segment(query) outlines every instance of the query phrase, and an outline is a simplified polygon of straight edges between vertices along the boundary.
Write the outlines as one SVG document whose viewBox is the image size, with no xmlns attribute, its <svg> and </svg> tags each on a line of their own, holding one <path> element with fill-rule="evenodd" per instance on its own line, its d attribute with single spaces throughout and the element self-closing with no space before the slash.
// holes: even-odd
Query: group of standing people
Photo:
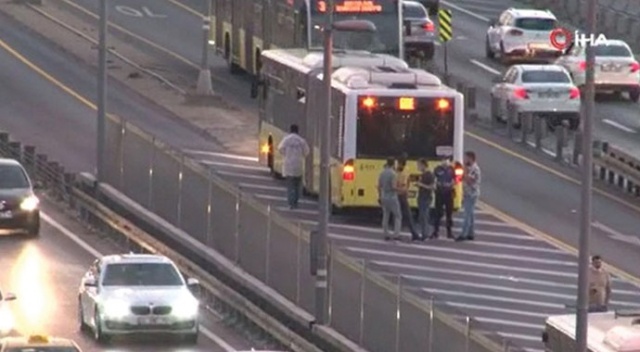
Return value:
<svg viewBox="0 0 640 352">
<path fill-rule="evenodd" d="M 444 215 L 447 234 L 447 238 L 454 239 L 461 241 L 474 239 L 474 213 L 475 205 L 480 194 L 480 188 L 481 176 L 474 152 L 468 150 L 465 154 L 465 163 L 463 177 L 463 199 L 464 221 L 461 234 L 455 239 L 452 231 L 453 223 L 452 217 L 456 178 L 455 169 L 449 157 L 444 157 L 441 162 L 433 171 L 429 170 L 427 161 L 423 159 L 418 160 L 419 175 L 414 176 L 406 174 L 406 160 L 400 160 L 388 159 L 383 170 L 379 176 L 378 183 L 379 201 L 383 214 L 382 224 L 385 240 L 399 239 L 403 221 L 411 233 L 411 241 L 421 241 L 439 238 L 440 223 Z M 414 219 L 409 203 L 409 188 L 413 182 L 418 188 L 417 200 L 418 210 L 417 224 Z M 393 237 L 389 232 L 389 221 L 393 218 Z M 434 204 L 433 213 L 430 205 Z M 433 232 L 430 231 L 433 224 Z"/>
</svg>

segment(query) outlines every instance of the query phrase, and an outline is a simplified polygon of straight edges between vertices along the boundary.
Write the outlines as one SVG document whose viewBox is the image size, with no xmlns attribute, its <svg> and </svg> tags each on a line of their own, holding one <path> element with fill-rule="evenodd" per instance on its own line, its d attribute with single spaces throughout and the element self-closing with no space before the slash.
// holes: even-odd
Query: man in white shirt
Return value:
<svg viewBox="0 0 640 352">
<path fill-rule="evenodd" d="M 290 125 L 290 132 L 280 143 L 278 147 L 279 153 L 284 157 L 282 174 L 287 180 L 287 188 L 288 202 L 291 209 L 297 208 L 302 186 L 302 178 L 304 167 L 305 158 L 310 152 L 308 144 L 299 134 L 299 127 L 295 124 Z"/>
</svg>

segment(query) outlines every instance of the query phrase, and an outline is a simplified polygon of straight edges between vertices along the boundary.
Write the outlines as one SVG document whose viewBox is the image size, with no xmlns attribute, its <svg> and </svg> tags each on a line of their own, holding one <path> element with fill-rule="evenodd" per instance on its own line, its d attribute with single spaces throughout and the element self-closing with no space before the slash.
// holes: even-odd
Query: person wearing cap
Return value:
<svg viewBox="0 0 640 352">
<path fill-rule="evenodd" d="M 434 225 L 434 230 L 430 237 L 432 239 L 438 239 L 440 224 L 443 214 L 446 218 L 447 238 L 453 238 L 452 229 L 453 221 L 452 217 L 453 213 L 454 185 L 455 181 L 455 171 L 449 156 L 442 158 L 442 162 L 435 168 L 433 172 L 435 179 L 435 194 Z"/>
</svg>

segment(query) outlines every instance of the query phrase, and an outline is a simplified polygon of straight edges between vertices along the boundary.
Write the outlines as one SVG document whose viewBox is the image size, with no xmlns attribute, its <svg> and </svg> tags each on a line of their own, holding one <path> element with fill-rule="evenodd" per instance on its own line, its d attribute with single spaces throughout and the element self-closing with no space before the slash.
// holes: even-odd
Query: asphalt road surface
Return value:
<svg viewBox="0 0 640 352">
<path fill-rule="evenodd" d="M 200 340 L 196 346 L 186 346 L 172 339 L 144 338 L 128 339 L 118 338 L 109 346 L 98 346 L 88 334 L 80 332 L 77 316 L 77 297 L 80 280 L 97 255 L 119 253 L 118 249 L 110 242 L 90 232 L 63 213 L 45 199 L 42 206 L 43 220 L 40 239 L 26 239 L 21 236 L 4 236 L 0 238 L 0 286 L 4 292 L 11 292 L 17 295 L 17 300 L 10 303 L 9 307 L 16 322 L 14 331 L 10 335 L 25 335 L 38 333 L 74 339 L 85 352 L 109 351 L 138 352 L 172 351 L 179 352 L 230 352 L 239 349 L 248 349 L 251 345 L 221 323 L 218 319 L 204 310 Z"/>
<path fill-rule="evenodd" d="M 381 242 L 374 224 L 357 222 L 353 219 L 335 219 L 331 229 L 335 241 L 357 256 L 366 256 L 382 266 L 386 272 L 413 275 L 416 289 L 429 288 L 455 305 L 482 319 L 504 335 L 512 337 L 517 342 L 540 350 L 538 341 L 543 315 L 565 312 L 564 304 L 571 304 L 576 271 L 574 259 L 527 235 L 517 221 L 501 222 L 491 213 L 481 215 L 483 222 L 478 224 L 478 242 L 454 244 L 443 241 L 422 245 L 394 245 Z M 465 146 L 478 152 L 484 177 L 483 198 L 489 204 L 542 231 L 574 244 L 577 236 L 578 187 L 571 179 L 574 175 L 565 176 L 538 158 L 514 147 L 513 151 L 500 146 L 503 140 L 492 141 L 493 136 L 472 129 Z M 637 240 L 637 210 L 601 194 L 595 194 L 595 212 L 594 245 L 609 261 L 640 277 L 635 260 L 639 248 L 617 239 Z M 250 161 L 240 161 L 235 155 L 223 155 L 215 145 L 185 146 L 185 140 L 192 144 L 198 137 L 186 130 L 183 138 L 160 136 L 178 147 L 196 150 L 192 155 L 217 170 L 225 172 L 225 176 L 278 206 L 284 205 L 282 184 L 266 179 L 263 171 Z M 40 61 L 52 75 L 82 92 L 94 92 L 92 79 L 75 64 L 76 74 L 70 78 L 60 73 L 61 68 L 51 64 L 59 53 L 48 53 L 43 44 L 15 42 L 16 47 L 27 56 L 41 57 Z M 615 300 L 625 306 L 631 307 L 638 303 L 637 292 L 631 287 L 616 281 Z M 155 125 L 159 119 L 164 123 L 163 129 L 177 128 L 175 123 L 153 114 L 140 114 L 121 108 L 120 115 L 141 120 L 143 124 Z M 484 77 L 476 68 L 455 56 L 451 67 L 470 77 Z M 315 204 L 309 202 L 302 211 L 289 215 L 312 225 Z M 192 18 L 187 22 L 163 28 L 180 28 L 185 38 L 190 36 L 186 28 L 199 28 L 199 22 Z M 248 91 L 248 87 L 240 80 L 230 80 L 230 86 Z M 211 62 L 217 70 L 222 70 L 223 64 L 215 57 Z M 72 124 L 62 122 L 55 128 L 72 130 Z M 31 125 L 28 130 L 39 131 L 43 126 Z M 173 7 L 172 13 L 183 13 L 184 9 Z M 508 320 L 517 321 L 521 325 L 505 324 Z M 474 23 L 472 18 L 465 18 L 466 25 Z M 484 287 L 468 286 L 480 282 Z M 454 18 L 464 16 L 456 11 Z M 232 94 L 235 89 L 223 89 Z M 168 4 L 157 0 L 154 4 Z M 54 153 L 65 154 L 65 149 Z M 487 105 L 481 102 L 482 108 L 487 109 Z"/>
<path fill-rule="evenodd" d="M 92 339 L 78 332 L 77 311 L 77 292 L 80 279 L 97 255 L 119 253 L 117 248 L 95 236 L 91 236 L 84 228 L 59 212 L 54 206 L 43 201 L 43 221 L 41 237 L 32 241 L 18 236 L 0 237 L 0 287 L 3 291 L 16 293 L 19 299 L 10 306 L 17 321 L 17 329 L 14 334 L 42 333 L 71 338 L 77 341 L 84 351 L 182 351 L 206 351 L 227 352 L 252 347 L 250 343 L 221 324 L 217 318 L 203 311 L 204 332 L 197 347 L 186 347 L 172 342 L 122 341 L 109 348 L 97 346 Z M 10 132 L 13 137 L 33 145 L 73 170 L 93 170 L 95 149 L 95 112 L 35 72 L 8 52 L 5 42 L 16 41 L 23 44 L 20 49 L 23 54 L 47 63 L 60 76 L 76 75 L 90 77 L 88 73 L 74 65 L 73 61 L 31 36 L 18 32 L 15 27 L 8 31 L 6 27 L 11 26 L 11 22 L 0 16 L 0 60 L 3 64 L 0 73 L 0 129 Z M 194 146 L 200 145 L 193 135 L 190 140 Z M 77 245 L 78 238 L 83 244 Z"/>
<path fill-rule="evenodd" d="M 560 169 L 548 160 L 490 133 L 470 126 L 468 130 L 465 147 L 478 153 L 484 176 L 483 199 L 489 204 L 538 229 L 577 247 L 579 196 L 578 175 L 572 170 Z M 201 24 L 197 9 L 188 7 L 199 2 L 192 0 L 183 2 L 139 0 L 133 3 L 114 0 L 110 14 L 113 35 L 120 36 L 126 31 L 128 38 L 137 37 L 142 47 L 151 45 L 165 54 L 167 63 L 176 64 L 176 70 L 190 71 L 195 76 L 201 53 Z M 466 78 L 479 87 L 478 108 L 481 113 L 488 114 L 490 107 L 488 96 L 492 77 L 501 67 L 495 63 L 485 60 L 483 42 L 486 29 L 486 18 L 494 17 L 504 9 L 517 3 L 507 0 L 488 1 L 472 0 L 460 0 L 453 5 L 444 0 L 443 5 L 453 7 L 456 39 L 451 42 L 449 61 L 451 72 Z M 640 249 L 637 219 L 640 208 L 623 199 L 601 193 L 596 194 L 594 200 L 594 234 L 593 247 L 619 267 L 636 275 L 640 274 L 634 259 Z M 214 87 L 220 94 L 249 111 L 256 111 L 255 101 L 248 99 L 249 86 L 244 78 L 231 76 L 224 61 L 212 55 L 210 63 L 215 80 Z M 598 110 L 599 119 L 604 116 L 622 123 L 622 119 L 635 120 L 638 115 L 638 105 L 623 101 L 619 102 L 599 102 Z M 597 122 L 596 133 L 609 140 L 615 140 L 617 144 L 637 145 L 637 136 L 604 123 Z M 95 4 L 88 0 L 64 0 L 60 3 L 74 3 L 76 13 L 79 6 L 84 14 L 95 10 Z M 125 10 L 122 6 L 133 8 L 144 15 Z M 442 62 L 441 52 L 437 51 L 436 62 Z M 169 143 L 181 143 L 172 137 Z"/>
</svg>

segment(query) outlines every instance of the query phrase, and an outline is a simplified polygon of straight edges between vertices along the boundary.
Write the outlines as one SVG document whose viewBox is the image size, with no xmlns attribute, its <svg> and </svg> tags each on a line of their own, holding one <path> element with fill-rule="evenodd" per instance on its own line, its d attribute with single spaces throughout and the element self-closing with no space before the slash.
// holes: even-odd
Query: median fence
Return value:
<svg viewBox="0 0 640 352">
<path fill-rule="evenodd" d="M 168 221 L 202 243 L 224 255 L 247 272 L 308 312 L 314 312 L 314 278 L 310 272 L 309 229 L 284 218 L 268 206 L 258 201 L 250 194 L 225 181 L 208 168 L 193 161 L 125 120 L 110 116 L 107 123 L 106 162 L 106 181 L 136 202 Z M 433 351 L 470 352 L 521 351 L 496 335 L 492 335 L 478 322 L 449 308 L 436 298 L 425 293 L 412 291 L 410 281 L 399 277 L 381 277 L 371 264 L 359 262 L 345 255 L 337 248 L 331 247 L 329 276 L 330 326 L 370 351 L 390 352 Z"/>
</svg>

